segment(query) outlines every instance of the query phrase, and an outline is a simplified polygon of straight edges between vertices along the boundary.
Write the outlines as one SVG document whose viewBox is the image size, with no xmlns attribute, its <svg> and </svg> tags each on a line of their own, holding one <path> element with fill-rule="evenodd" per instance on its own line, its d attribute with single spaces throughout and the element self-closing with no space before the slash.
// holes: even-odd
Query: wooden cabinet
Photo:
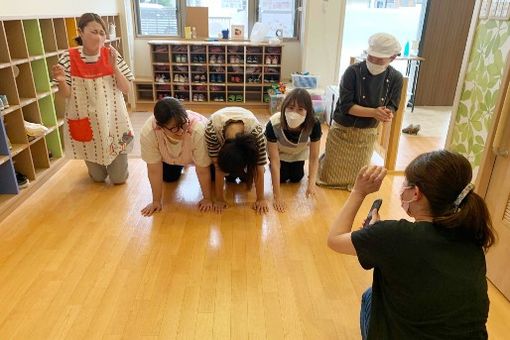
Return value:
<svg viewBox="0 0 510 340">
<path fill-rule="evenodd" d="M 75 44 L 77 17 L 49 17 L 30 19 L 0 18 L 0 95 L 6 95 L 9 106 L 0 111 L 0 205 L 11 198 L 10 194 L 16 194 L 20 192 L 16 177 L 15 171 L 24 175 L 33 183 L 63 157 L 63 131 L 65 100 L 55 95 L 58 89 L 51 81 L 51 66 L 56 64 L 60 55 Z M 47 128 L 46 132 L 36 137 L 29 137 L 25 128 L 25 122 L 41 124 Z M 118 15 L 102 17 L 106 24 L 116 24 L 118 35 L 120 27 Z M 121 38 L 111 37 L 111 43 L 118 51 L 122 52 Z"/>
<path fill-rule="evenodd" d="M 135 83 L 136 101 L 140 103 L 145 102 L 154 102 L 166 96 L 172 96 L 185 102 L 202 103 L 236 103 L 263 104 L 269 101 L 267 90 L 274 83 L 278 83 L 281 79 L 282 45 L 276 45 L 227 42 L 149 41 L 152 69 L 152 79 L 137 79 Z"/>
</svg>

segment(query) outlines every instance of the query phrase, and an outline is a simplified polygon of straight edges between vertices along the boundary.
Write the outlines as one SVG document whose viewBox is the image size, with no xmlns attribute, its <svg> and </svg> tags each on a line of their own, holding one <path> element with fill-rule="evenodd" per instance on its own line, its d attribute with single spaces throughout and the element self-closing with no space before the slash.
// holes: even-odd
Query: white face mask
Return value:
<svg viewBox="0 0 510 340">
<path fill-rule="evenodd" d="M 367 60 L 366 61 L 366 65 L 370 73 L 375 76 L 376 75 L 378 75 L 382 73 L 387 69 L 388 65 L 388 64 L 383 65 L 375 64 Z"/>
<path fill-rule="evenodd" d="M 290 111 L 285 111 L 285 116 L 287 124 L 290 128 L 296 128 L 300 126 L 305 120 L 306 117 L 296 112 Z"/>
</svg>

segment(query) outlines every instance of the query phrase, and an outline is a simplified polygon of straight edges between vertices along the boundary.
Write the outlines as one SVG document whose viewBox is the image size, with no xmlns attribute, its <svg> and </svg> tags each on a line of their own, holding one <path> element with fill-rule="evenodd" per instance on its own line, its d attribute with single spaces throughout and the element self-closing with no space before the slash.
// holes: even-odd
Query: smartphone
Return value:
<svg viewBox="0 0 510 340">
<path fill-rule="evenodd" d="M 378 212 L 382 204 L 382 199 L 375 199 L 370 209 L 367 217 L 363 225 L 363 227 L 364 227 L 368 226 L 372 218 L 372 213 L 375 208 Z"/>
</svg>

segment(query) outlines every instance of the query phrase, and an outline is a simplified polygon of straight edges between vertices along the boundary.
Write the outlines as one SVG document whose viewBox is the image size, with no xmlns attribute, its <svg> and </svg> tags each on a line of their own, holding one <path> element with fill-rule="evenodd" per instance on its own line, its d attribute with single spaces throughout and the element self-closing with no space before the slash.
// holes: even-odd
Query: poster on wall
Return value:
<svg viewBox="0 0 510 340">
<path fill-rule="evenodd" d="M 232 39 L 235 40 L 244 40 L 244 25 L 232 25 L 231 27 L 231 31 Z"/>
</svg>

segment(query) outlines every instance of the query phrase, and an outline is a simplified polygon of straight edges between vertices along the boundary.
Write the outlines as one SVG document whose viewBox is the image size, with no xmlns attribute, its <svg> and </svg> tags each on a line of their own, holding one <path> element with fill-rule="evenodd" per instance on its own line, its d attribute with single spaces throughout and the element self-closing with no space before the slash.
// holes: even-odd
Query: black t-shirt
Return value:
<svg viewBox="0 0 510 340">
<path fill-rule="evenodd" d="M 365 61 L 348 66 L 342 77 L 339 88 L 339 98 L 333 115 L 334 121 L 346 127 L 367 128 L 373 128 L 378 126 L 378 121 L 372 117 L 360 117 L 349 114 L 349 110 L 356 104 L 365 107 L 376 108 L 381 106 L 385 106 L 395 113 L 398 109 L 402 90 L 403 77 L 402 74 L 391 66 L 388 66 L 385 72 L 374 76 L 368 70 Z"/>
<path fill-rule="evenodd" d="M 486 324 L 489 306 L 487 290 L 485 257 L 482 248 L 466 238 L 459 229 L 447 230 L 437 227 L 432 222 L 421 222 L 413 223 L 406 220 L 398 221 L 381 221 L 372 226 L 352 232 L 352 240 L 361 266 L 366 269 L 374 268 L 372 292 L 372 301 L 368 334 L 368 339 L 487 339 Z"/>
<path fill-rule="evenodd" d="M 311 132 L 310 137 L 310 141 L 313 142 L 319 141 L 322 135 L 320 121 L 316 120 Z M 271 121 L 267 122 L 265 133 L 267 141 L 275 143 L 277 142 L 277 138 L 272 125 Z M 289 141 L 297 145 L 301 131 L 296 131 L 284 130 L 284 134 Z"/>
</svg>

